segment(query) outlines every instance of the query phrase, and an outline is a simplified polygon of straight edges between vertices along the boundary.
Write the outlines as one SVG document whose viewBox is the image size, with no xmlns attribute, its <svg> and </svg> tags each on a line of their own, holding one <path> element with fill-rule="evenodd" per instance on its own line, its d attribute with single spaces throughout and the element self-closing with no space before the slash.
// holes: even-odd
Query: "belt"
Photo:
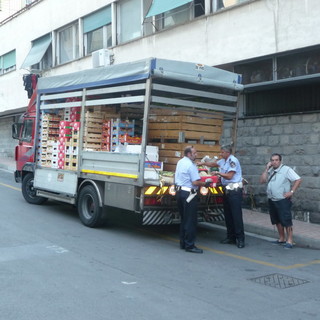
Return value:
<svg viewBox="0 0 320 320">
<path fill-rule="evenodd" d="M 235 183 L 230 183 L 224 187 L 228 190 L 232 190 L 236 189 L 241 188 L 243 187 L 243 183 L 242 182 L 239 182 Z"/>
<path fill-rule="evenodd" d="M 187 199 L 186 200 L 187 204 L 188 203 L 192 200 L 197 196 L 197 190 L 196 190 L 192 188 L 180 186 L 177 186 L 177 191 L 184 191 L 189 192 L 189 195 Z"/>
<path fill-rule="evenodd" d="M 178 190 L 180 190 L 190 192 L 191 192 L 192 188 L 180 186 L 179 185 Z"/>
</svg>

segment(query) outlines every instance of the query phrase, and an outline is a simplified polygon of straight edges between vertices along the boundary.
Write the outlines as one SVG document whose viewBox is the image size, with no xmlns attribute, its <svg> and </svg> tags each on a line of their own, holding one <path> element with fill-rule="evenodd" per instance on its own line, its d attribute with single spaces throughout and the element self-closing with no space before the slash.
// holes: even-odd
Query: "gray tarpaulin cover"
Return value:
<svg viewBox="0 0 320 320">
<path fill-rule="evenodd" d="M 201 64 L 197 63 L 151 58 L 132 62 L 107 66 L 56 76 L 39 78 L 38 83 L 38 93 L 47 93 L 60 92 L 85 88 L 91 88 L 99 86 L 117 84 L 135 81 L 149 78 L 151 76 L 171 79 L 181 81 L 219 87 L 236 90 L 242 90 L 241 80 L 241 76 L 237 74 Z"/>
</svg>

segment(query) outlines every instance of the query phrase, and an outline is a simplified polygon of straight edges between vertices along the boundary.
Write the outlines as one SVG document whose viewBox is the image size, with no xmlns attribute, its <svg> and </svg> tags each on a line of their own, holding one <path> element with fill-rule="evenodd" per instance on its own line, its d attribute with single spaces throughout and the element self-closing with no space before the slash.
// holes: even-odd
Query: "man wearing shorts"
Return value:
<svg viewBox="0 0 320 320">
<path fill-rule="evenodd" d="M 291 215 L 292 197 L 293 195 L 301 183 L 301 177 L 291 168 L 282 164 L 282 157 L 280 154 L 274 153 L 271 158 L 260 178 L 260 183 L 267 183 L 267 192 L 271 222 L 272 224 L 276 226 L 279 234 L 279 238 L 275 243 L 284 245 L 284 248 L 289 249 L 293 248 L 292 213 Z"/>
</svg>

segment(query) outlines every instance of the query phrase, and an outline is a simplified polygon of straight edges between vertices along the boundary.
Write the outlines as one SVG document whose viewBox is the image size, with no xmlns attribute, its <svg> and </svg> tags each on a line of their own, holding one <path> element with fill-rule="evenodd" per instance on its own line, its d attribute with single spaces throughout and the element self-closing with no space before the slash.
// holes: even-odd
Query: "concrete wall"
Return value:
<svg viewBox="0 0 320 320">
<path fill-rule="evenodd" d="M 251 0 L 240 5 L 201 17 L 189 23 L 120 45 L 113 48 L 115 63 L 132 61 L 154 56 L 155 57 L 197 62 L 212 65 L 218 65 L 309 46 L 320 44 L 320 34 L 317 30 L 320 23 L 320 8 L 318 0 Z M 0 55 L 4 54 L 13 49 L 17 51 L 17 70 L 8 74 L 0 76 L 0 112 L 7 110 L 26 106 L 28 101 L 26 93 L 22 86 L 22 77 L 26 70 L 19 69 L 28 53 L 31 45 L 31 41 L 43 35 L 75 21 L 81 17 L 114 1 L 98 0 L 87 1 L 69 0 L 62 3 L 55 0 L 44 0 L 34 6 L 9 22 L 0 27 L 0 39 L 6 39 L 1 42 Z M 90 56 L 54 68 L 42 76 L 55 75 L 90 68 L 92 65 Z"/>
<path fill-rule="evenodd" d="M 149 56 L 158 56 L 162 58 L 169 58 L 200 62 L 210 65 L 218 65 L 286 51 L 320 43 L 320 36 L 315 26 L 319 25 L 320 6 L 318 0 L 257 0 L 245 3 L 240 6 L 222 10 L 205 17 L 201 17 L 187 24 L 134 41 L 130 45 L 130 58 L 134 60 L 144 55 Z M 128 44 L 114 48 L 117 63 L 128 60 Z"/>
<path fill-rule="evenodd" d="M 22 78 L 24 74 L 29 74 L 29 71 L 20 68 L 31 47 L 31 41 L 60 28 L 70 23 L 78 20 L 79 18 L 112 2 L 111 0 L 95 0 L 85 1 L 69 0 L 67 1 L 45 0 L 40 2 L 5 24 L 0 26 L 0 37 L 1 41 L 0 52 L 0 56 L 16 48 L 16 70 L 0 76 L 0 112 L 27 106 L 28 100 L 26 91 L 24 91 Z M 55 69 L 52 74 L 59 74 L 77 71 L 91 67 L 91 64 L 86 64 L 79 60 Z M 42 76 L 50 75 L 51 73 L 47 73 Z"/>
<path fill-rule="evenodd" d="M 17 143 L 17 141 L 11 138 L 11 126 L 14 121 L 12 116 L 7 118 L 0 118 L 0 158 L 14 158 L 15 147 Z"/>
<path fill-rule="evenodd" d="M 4 0 L 0 1 L 0 21 L 2 21 L 13 14 L 21 9 L 25 4 L 25 0 L 24 3 L 20 0 Z"/>
<path fill-rule="evenodd" d="M 293 207 L 294 217 L 300 220 L 309 221 L 315 223 L 320 223 L 320 203 L 319 199 L 320 189 L 320 162 L 319 158 L 320 150 L 320 113 L 312 113 L 314 114 L 294 115 L 271 117 L 264 117 L 245 119 L 240 119 L 238 125 L 236 147 L 236 155 L 241 163 L 244 177 L 249 181 L 248 192 L 253 194 L 254 204 L 248 196 L 246 205 L 250 207 L 254 206 L 263 211 L 267 211 L 266 186 L 259 183 L 259 178 L 270 158 L 270 155 L 275 152 L 283 155 L 283 163 L 295 169 L 302 179 L 302 183 L 300 187 L 293 197 Z M 231 130 L 231 122 L 227 122 L 225 125 L 222 143 L 229 143 L 232 141 Z"/>
</svg>

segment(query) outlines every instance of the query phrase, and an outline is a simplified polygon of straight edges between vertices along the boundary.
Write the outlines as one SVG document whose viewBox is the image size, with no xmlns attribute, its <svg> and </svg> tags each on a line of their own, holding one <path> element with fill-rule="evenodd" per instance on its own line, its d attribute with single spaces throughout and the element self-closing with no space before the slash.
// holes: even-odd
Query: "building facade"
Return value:
<svg viewBox="0 0 320 320">
<path fill-rule="evenodd" d="M 266 205 L 265 186 L 259 185 L 259 177 L 272 152 L 283 153 L 284 162 L 294 168 L 303 179 L 302 185 L 294 197 L 294 214 L 296 218 L 320 224 L 320 200 L 318 196 L 320 189 L 320 120 L 320 89 L 320 35 L 317 29 L 319 25 L 320 4 L 318 0 L 180 0 L 173 1 L 161 0 L 105 0 L 79 1 L 35 0 L 27 3 L 16 13 L 0 22 L 0 115 L 0 157 L 13 157 L 13 152 L 10 125 L 29 103 L 23 80 L 24 76 L 34 74 L 44 77 L 72 72 L 111 63 L 116 64 L 151 57 L 197 62 L 241 73 L 245 87 L 241 100 L 237 134 L 235 141 L 237 155 L 242 163 L 244 175 L 249 182 L 247 205 L 265 210 Z M 231 142 L 231 123 L 226 122 L 222 143 Z M 101 49 L 100 54 L 92 53 Z"/>
</svg>

